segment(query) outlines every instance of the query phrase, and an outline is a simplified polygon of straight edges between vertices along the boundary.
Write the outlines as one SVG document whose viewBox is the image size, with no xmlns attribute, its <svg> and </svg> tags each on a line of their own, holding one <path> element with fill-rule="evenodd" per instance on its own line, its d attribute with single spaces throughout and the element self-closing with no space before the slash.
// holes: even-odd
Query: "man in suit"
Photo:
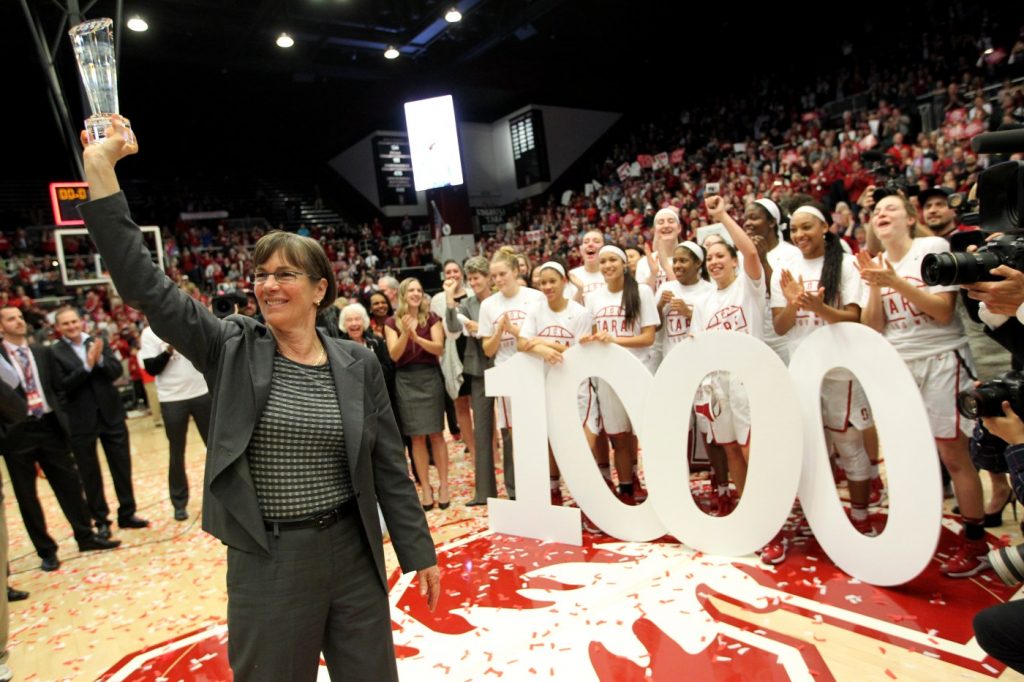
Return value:
<svg viewBox="0 0 1024 682">
<path fill-rule="evenodd" d="M 9 627 L 9 615 L 8 602 L 25 599 L 29 596 L 27 592 L 15 590 L 8 585 L 6 595 L 0 589 L 0 682 L 6 682 L 13 679 L 13 673 L 7 664 L 9 659 L 8 643 Z M 4 381 L 0 381 L 0 434 L 6 434 L 7 429 L 27 419 L 27 402 L 13 387 Z M 0 566 L 8 566 L 8 538 L 5 512 L 2 493 L 0 493 Z"/>
<path fill-rule="evenodd" d="M 87 551 L 116 548 L 121 541 L 102 538 L 93 533 L 78 471 L 68 447 L 69 431 L 57 385 L 52 356 L 48 348 L 27 345 L 27 326 L 20 310 L 14 307 L 2 307 L 0 311 L 0 330 L 4 334 L 0 349 L 0 378 L 26 401 L 28 415 L 24 421 L 2 430 L 0 448 L 6 458 L 13 488 L 29 536 L 42 561 L 41 568 L 45 571 L 55 571 L 60 565 L 57 555 L 57 544 L 47 532 L 45 520 L 36 489 L 36 463 L 41 467 L 60 505 L 72 528 L 80 550 Z"/>
<path fill-rule="evenodd" d="M 118 524 L 120 528 L 146 528 L 150 522 L 137 516 L 132 482 L 129 437 L 125 422 L 126 414 L 115 382 L 122 375 L 122 365 L 102 340 L 84 333 L 82 321 L 77 311 L 69 306 L 56 311 L 55 326 L 63 338 L 52 347 L 59 384 L 65 396 L 70 429 L 72 450 L 79 469 L 92 518 L 101 537 L 110 537 L 110 510 L 106 500 L 97 453 L 97 440 L 102 443 L 119 503 Z"/>
</svg>

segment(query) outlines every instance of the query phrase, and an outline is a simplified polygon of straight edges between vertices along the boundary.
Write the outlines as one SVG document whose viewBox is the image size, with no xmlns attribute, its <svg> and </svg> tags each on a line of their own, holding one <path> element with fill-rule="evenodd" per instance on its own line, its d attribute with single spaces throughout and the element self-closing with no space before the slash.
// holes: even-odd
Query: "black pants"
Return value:
<svg viewBox="0 0 1024 682">
<path fill-rule="evenodd" d="M 332 680 L 379 682 L 398 681 L 388 596 L 373 560 L 373 555 L 356 511 L 323 530 L 312 529 L 265 531 L 271 555 L 265 556 L 227 548 L 228 654 L 236 682 L 262 682 L 267 681 L 314 682 L 317 678 L 321 651 Z"/>
<path fill-rule="evenodd" d="M 1017 672 L 1024 673 L 1024 602 L 1014 601 L 985 609 L 974 617 L 973 625 L 977 642 L 986 653 L 1004 663 Z"/>
<path fill-rule="evenodd" d="M 188 421 L 190 416 L 195 420 L 198 431 L 205 445 L 207 441 L 211 409 L 211 399 L 208 393 L 195 398 L 177 401 L 162 402 L 161 407 L 165 432 L 169 445 L 169 462 L 168 479 L 169 495 L 173 506 L 176 510 L 185 508 L 189 500 L 189 489 L 185 466 L 185 451 L 187 439 Z"/>
<path fill-rule="evenodd" d="M 8 450 L 6 457 L 12 485 L 27 532 L 40 558 L 54 557 L 57 551 L 57 544 L 47 532 L 45 519 L 36 488 L 37 477 L 35 463 L 39 464 L 73 530 L 75 538 L 80 542 L 92 535 L 92 527 L 79 473 L 55 416 L 51 414 L 39 420 L 33 419 L 13 427 L 7 442 Z"/>
<path fill-rule="evenodd" d="M 96 523 L 108 524 L 110 510 L 106 500 L 97 451 L 97 441 L 101 442 L 105 454 L 119 504 L 118 519 L 122 521 L 133 516 L 137 509 L 132 486 L 129 435 L 124 421 L 112 427 L 101 422 L 96 433 L 72 435 L 72 451 L 79 469 L 91 516 Z"/>
</svg>

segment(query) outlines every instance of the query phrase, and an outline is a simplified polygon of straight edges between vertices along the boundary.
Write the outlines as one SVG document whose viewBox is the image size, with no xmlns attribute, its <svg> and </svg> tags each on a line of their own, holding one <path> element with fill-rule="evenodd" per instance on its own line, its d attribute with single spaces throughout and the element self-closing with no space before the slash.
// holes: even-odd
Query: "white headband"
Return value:
<svg viewBox="0 0 1024 682">
<path fill-rule="evenodd" d="M 777 226 L 781 226 L 781 213 L 776 203 L 770 199 L 763 198 L 753 202 L 765 208 L 775 221 Z"/>
<path fill-rule="evenodd" d="M 566 278 L 566 273 L 563 267 L 559 263 L 552 261 L 547 261 L 540 266 L 541 270 L 550 268 L 560 273 L 563 278 Z"/>
<path fill-rule="evenodd" d="M 676 248 L 684 248 L 692 252 L 702 264 L 705 258 L 703 248 L 694 242 L 687 240 L 676 245 Z"/>
<path fill-rule="evenodd" d="M 663 216 L 670 216 L 674 219 L 676 223 L 680 223 L 679 215 L 678 211 L 671 207 L 666 207 L 657 211 L 654 218 L 654 222 L 657 223 L 658 218 Z"/>
<path fill-rule="evenodd" d="M 624 251 L 618 247 L 613 245 L 604 245 L 599 251 L 599 256 L 607 253 L 611 253 L 615 255 L 621 259 L 624 263 L 628 263 L 628 259 Z"/>
<path fill-rule="evenodd" d="M 796 209 L 792 214 L 794 216 L 801 213 L 811 215 L 815 217 L 828 226 L 828 221 L 822 213 L 822 212 L 813 206 L 805 205 Z"/>
</svg>

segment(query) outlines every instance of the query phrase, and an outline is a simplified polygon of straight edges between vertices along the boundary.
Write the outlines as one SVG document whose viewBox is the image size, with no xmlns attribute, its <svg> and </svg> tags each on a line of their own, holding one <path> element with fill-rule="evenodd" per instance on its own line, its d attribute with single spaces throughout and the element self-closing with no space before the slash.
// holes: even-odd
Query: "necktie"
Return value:
<svg viewBox="0 0 1024 682">
<path fill-rule="evenodd" d="M 18 347 L 15 351 L 22 369 L 24 378 L 24 388 L 27 396 L 29 407 L 29 413 L 34 417 L 39 418 L 43 416 L 44 410 L 41 398 L 32 369 L 32 364 L 28 355 L 28 349 L 24 347 Z"/>
</svg>

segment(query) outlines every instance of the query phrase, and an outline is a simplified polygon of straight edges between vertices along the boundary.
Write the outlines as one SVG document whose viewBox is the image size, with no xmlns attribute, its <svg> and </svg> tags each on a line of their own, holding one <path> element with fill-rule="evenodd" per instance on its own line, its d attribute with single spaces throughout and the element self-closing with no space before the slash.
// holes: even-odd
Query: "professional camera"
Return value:
<svg viewBox="0 0 1024 682">
<path fill-rule="evenodd" d="M 958 285 L 975 283 L 981 281 L 997 281 L 1004 278 L 989 272 L 1000 265 L 1006 265 L 1015 270 L 1024 271 L 1024 233 L 1019 232 L 1004 235 L 985 243 L 972 253 L 962 252 L 927 254 L 922 261 L 922 277 L 927 285 Z M 977 238 L 984 238 L 983 233 L 976 233 Z"/>
<path fill-rule="evenodd" d="M 918 185 L 908 183 L 899 162 L 895 157 L 877 150 L 870 150 L 862 153 L 860 157 L 862 163 L 867 167 L 871 164 L 878 164 L 869 168 L 869 172 L 876 177 L 876 187 L 873 192 L 872 196 L 875 203 L 879 202 L 883 197 L 894 195 L 912 196 L 919 192 Z"/>
<path fill-rule="evenodd" d="M 1019 414 L 1024 414 L 1024 372 L 1010 371 L 996 378 L 978 385 L 968 390 L 959 392 L 957 396 L 957 407 L 960 414 L 965 418 L 974 420 L 984 417 L 996 417 L 1003 416 L 1002 402 L 1008 401 L 1012 409 Z"/>
<path fill-rule="evenodd" d="M 222 319 L 236 313 L 247 305 L 248 299 L 245 292 L 232 289 L 219 289 L 217 295 L 212 298 L 211 303 L 211 308 L 214 315 L 219 318 Z"/>
<path fill-rule="evenodd" d="M 1003 583 L 1012 587 L 1024 581 L 1024 543 L 992 550 L 988 553 L 987 558 L 990 564 Z"/>
</svg>

